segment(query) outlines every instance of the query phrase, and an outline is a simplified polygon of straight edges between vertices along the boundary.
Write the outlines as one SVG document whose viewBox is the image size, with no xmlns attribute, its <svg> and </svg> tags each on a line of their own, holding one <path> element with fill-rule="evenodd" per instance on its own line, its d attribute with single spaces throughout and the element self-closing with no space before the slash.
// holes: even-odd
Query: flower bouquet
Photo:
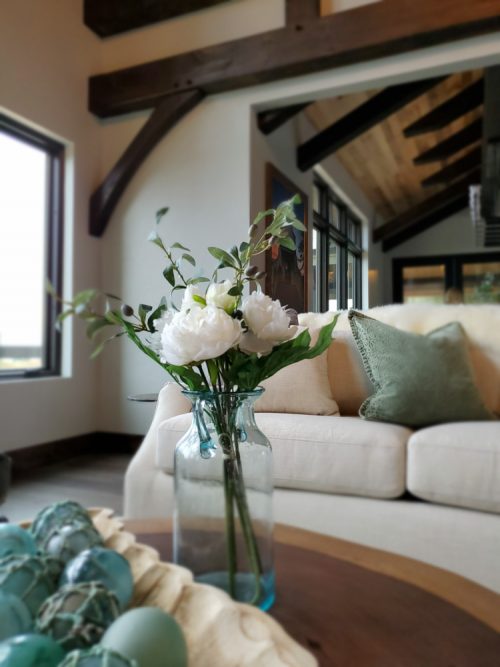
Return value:
<svg viewBox="0 0 500 667">
<path fill-rule="evenodd" d="M 92 355 L 97 355 L 108 340 L 125 335 L 144 353 L 163 368 L 182 388 L 193 404 L 192 427 L 176 446 L 175 463 L 174 561 L 190 568 L 198 579 L 225 588 L 233 598 L 269 608 L 274 599 L 274 575 L 272 553 L 272 464 L 270 444 L 256 425 L 252 404 L 262 391 L 259 384 L 286 366 L 321 354 L 329 346 L 336 318 L 321 329 L 314 344 L 307 329 L 299 326 L 297 314 L 266 295 L 259 289 L 249 291 L 263 277 L 253 260 L 275 245 L 295 249 L 287 228 L 306 229 L 295 215 L 294 204 L 300 201 L 296 196 L 272 209 L 259 213 L 249 228 L 248 239 L 227 251 L 218 247 L 207 248 L 218 264 L 209 279 L 196 270 L 196 262 L 189 249 L 177 242 L 167 246 L 156 229 L 149 238 L 165 254 L 166 264 L 163 274 L 171 294 L 155 307 L 143 304 L 134 309 L 115 296 L 92 290 L 81 292 L 68 302 L 60 320 L 74 314 L 86 321 L 88 337 L 93 338 L 109 327 L 118 327 L 118 331 L 98 344 Z M 157 212 L 157 226 L 167 212 L 166 208 Z"/>
</svg>

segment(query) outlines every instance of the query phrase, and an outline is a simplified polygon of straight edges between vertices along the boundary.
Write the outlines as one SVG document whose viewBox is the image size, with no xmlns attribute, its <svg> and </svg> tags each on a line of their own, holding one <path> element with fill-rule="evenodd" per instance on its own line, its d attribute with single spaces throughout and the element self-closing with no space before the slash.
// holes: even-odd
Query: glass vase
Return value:
<svg viewBox="0 0 500 667">
<path fill-rule="evenodd" d="M 190 569 L 193 573 L 196 581 L 213 585 L 225 590 L 233 599 L 255 605 L 265 610 L 270 609 L 275 597 L 274 585 L 272 496 L 273 486 L 272 453 L 270 443 L 256 425 L 253 404 L 264 390 L 259 389 L 248 392 L 184 392 L 192 402 L 192 425 L 177 445 L 175 453 L 175 503 L 173 545 L 175 562 Z"/>
</svg>

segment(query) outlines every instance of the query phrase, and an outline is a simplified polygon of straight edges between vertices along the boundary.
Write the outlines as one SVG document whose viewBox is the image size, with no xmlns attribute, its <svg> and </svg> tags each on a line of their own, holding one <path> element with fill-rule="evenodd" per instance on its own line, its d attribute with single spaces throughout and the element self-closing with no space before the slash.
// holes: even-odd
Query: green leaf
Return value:
<svg viewBox="0 0 500 667">
<path fill-rule="evenodd" d="M 174 287 L 175 287 L 175 269 L 174 265 L 170 264 L 172 265 L 167 266 L 163 272 L 163 275 L 166 280 Z"/>
<path fill-rule="evenodd" d="M 296 249 L 296 245 L 294 241 L 291 237 L 285 237 L 281 238 L 280 236 L 279 241 L 279 245 L 293 251 Z"/>
<path fill-rule="evenodd" d="M 192 297 L 193 300 L 201 305 L 206 306 L 207 304 L 205 298 L 196 294 L 193 294 Z"/>
<path fill-rule="evenodd" d="M 238 247 L 236 245 L 232 247 L 230 251 L 231 255 L 235 258 L 238 263 L 240 262 Z"/>
<path fill-rule="evenodd" d="M 169 209 L 169 207 L 165 207 L 160 209 L 156 212 L 156 224 L 159 224 L 163 217 L 168 213 Z"/>
<path fill-rule="evenodd" d="M 224 250 L 220 248 L 216 247 L 208 247 L 208 250 L 213 257 L 221 262 L 223 268 L 226 266 L 230 266 L 234 268 L 238 268 L 235 264 L 235 260 L 231 256 L 231 255 Z"/>
<path fill-rule="evenodd" d="M 144 304 L 140 304 L 138 308 L 138 314 L 142 324 L 144 325 L 145 323 L 145 319 L 148 313 L 152 311 L 152 306 Z"/>
<path fill-rule="evenodd" d="M 87 325 L 86 332 L 87 337 L 90 339 L 101 329 L 106 326 L 110 326 L 110 324 L 105 317 L 96 317 Z"/>
<path fill-rule="evenodd" d="M 247 251 L 249 247 L 249 243 L 245 241 L 243 241 L 240 245 L 239 250 L 242 255 Z"/>
<path fill-rule="evenodd" d="M 192 266 L 196 266 L 196 262 L 193 256 L 189 254 L 185 253 L 183 255 L 182 253 L 182 258 L 186 261 L 190 263 Z"/>
<path fill-rule="evenodd" d="M 216 385 L 219 374 L 219 370 L 216 362 L 212 359 L 206 361 L 206 363 L 209 373 L 210 381 L 212 385 Z"/>
<path fill-rule="evenodd" d="M 294 220 L 290 222 L 290 225 L 296 229 L 301 231 L 306 232 L 307 230 L 306 226 L 299 220 L 298 219 L 294 219 Z"/>
<path fill-rule="evenodd" d="M 231 296 L 236 296 L 234 297 L 240 296 L 243 292 L 243 285 L 236 285 L 228 290 L 227 294 Z"/>
<path fill-rule="evenodd" d="M 180 249 L 185 251 L 190 252 L 190 249 L 184 246 L 178 242 L 176 242 L 170 247 L 173 249 Z"/>
<path fill-rule="evenodd" d="M 254 219 L 252 224 L 257 225 L 265 218 L 267 217 L 275 214 L 275 209 L 267 209 L 269 210 L 262 211 L 258 213 Z"/>
<path fill-rule="evenodd" d="M 163 312 L 167 309 L 167 303 L 160 303 L 160 305 L 152 312 L 148 318 L 147 323 L 147 327 L 152 333 L 154 330 L 154 321 L 162 316 Z"/>
<path fill-rule="evenodd" d="M 73 305 L 76 306 L 80 304 L 87 304 L 95 298 L 99 294 L 99 290 L 95 289 L 87 289 L 76 294 L 73 300 Z"/>
<path fill-rule="evenodd" d="M 157 230 L 155 230 L 151 232 L 147 238 L 147 240 L 155 244 L 159 247 L 163 249 L 163 242 L 156 231 Z"/>
<path fill-rule="evenodd" d="M 187 280 L 187 284 L 189 284 L 193 285 L 201 283 L 210 282 L 210 281 L 208 278 L 204 277 L 195 277 L 197 278 L 192 278 Z"/>
</svg>

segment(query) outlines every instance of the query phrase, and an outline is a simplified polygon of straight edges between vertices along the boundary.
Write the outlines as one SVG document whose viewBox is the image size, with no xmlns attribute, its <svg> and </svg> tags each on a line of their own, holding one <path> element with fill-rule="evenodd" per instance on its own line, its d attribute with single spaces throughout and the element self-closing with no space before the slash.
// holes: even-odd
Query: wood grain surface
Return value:
<svg viewBox="0 0 500 667">
<path fill-rule="evenodd" d="M 414 560 L 300 529 L 278 525 L 275 532 L 276 544 L 277 601 L 271 613 L 293 637 L 314 653 L 322 667 L 497 667 L 500 663 L 500 596 L 459 576 Z M 126 529 L 136 533 L 139 540 L 158 549 L 163 559 L 171 558 L 171 524 L 165 521 L 127 521 Z"/>
</svg>

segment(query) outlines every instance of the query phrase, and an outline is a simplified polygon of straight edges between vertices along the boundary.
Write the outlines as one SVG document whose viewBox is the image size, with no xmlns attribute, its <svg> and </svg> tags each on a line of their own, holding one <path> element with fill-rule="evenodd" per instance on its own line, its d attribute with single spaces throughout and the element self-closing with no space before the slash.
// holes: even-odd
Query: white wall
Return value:
<svg viewBox="0 0 500 667">
<path fill-rule="evenodd" d="M 419 257 L 473 253 L 484 253 L 500 251 L 500 246 L 488 247 L 477 245 L 475 233 L 471 221 L 469 210 L 465 209 L 451 217 L 408 240 L 384 254 L 384 260 L 386 265 L 384 277 L 384 298 L 386 303 L 392 302 L 392 263 L 394 258 Z"/>
<path fill-rule="evenodd" d="M 183 240 L 203 262 L 208 260 L 205 249 L 208 243 L 228 245 L 245 234 L 252 207 L 250 196 L 251 108 L 266 108 L 361 90 L 437 74 L 500 62 L 500 38 L 497 34 L 269 84 L 208 98 L 172 130 L 150 155 L 132 181 L 100 241 L 87 236 L 87 208 L 89 195 L 147 117 L 146 113 L 98 124 L 86 112 L 87 74 L 231 38 L 237 34 L 278 27 L 284 16 L 284 0 L 240 0 L 194 15 L 100 42 L 81 24 L 81 0 L 24 0 L 3 4 L 0 31 L 1 104 L 75 144 L 75 168 L 74 218 L 67 218 L 75 233 L 68 246 L 77 250 L 68 289 L 74 291 L 100 282 L 102 289 L 116 291 L 134 305 L 141 301 L 155 301 L 163 291 L 161 272 L 163 265 L 156 248 L 145 241 L 158 207 L 170 204 L 172 211 L 165 225 L 167 238 Z M 100 363 L 100 378 L 96 378 L 96 366 L 87 361 L 89 348 L 81 327 L 75 325 L 72 378 L 1 384 L 0 391 L 2 445 L 4 449 L 47 441 L 99 428 L 135 433 L 146 430 L 151 417 L 151 406 L 126 403 L 127 394 L 158 389 L 165 377 L 127 341 L 107 350 Z M 246 12 L 244 22 L 234 7 Z M 258 1 L 260 12 L 251 12 Z M 96 400 L 100 406 L 96 420 Z M 98 168 L 99 151 L 103 157 Z"/>
<path fill-rule="evenodd" d="M 97 182 L 98 153 L 96 149 L 97 126 L 91 115 L 86 112 L 87 80 L 89 71 L 98 67 L 99 54 L 98 41 L 81 23 L 81 3 L 75 0 L 22 0 L 22 2 L 2 2 L 0 25 L 0 106 L 2 110 L 36 126 L 67 143 L 65 230 L 65 291 L 67 296 L 85 287 L 99 284 L 99 242 L 87 235 L 88 196 Z M 89 349 L 82 329 L 69 323 L 65 331 L 64 367 L 65 377 L 14 381 L 0 379 L 0 451 L 51 441 L 95 430 L 97 425 L 95 391 L 97 366 L 89 361 Z M 0 289 L 15 289 L 15 285 L 0 285 Z"/>
</svg>

